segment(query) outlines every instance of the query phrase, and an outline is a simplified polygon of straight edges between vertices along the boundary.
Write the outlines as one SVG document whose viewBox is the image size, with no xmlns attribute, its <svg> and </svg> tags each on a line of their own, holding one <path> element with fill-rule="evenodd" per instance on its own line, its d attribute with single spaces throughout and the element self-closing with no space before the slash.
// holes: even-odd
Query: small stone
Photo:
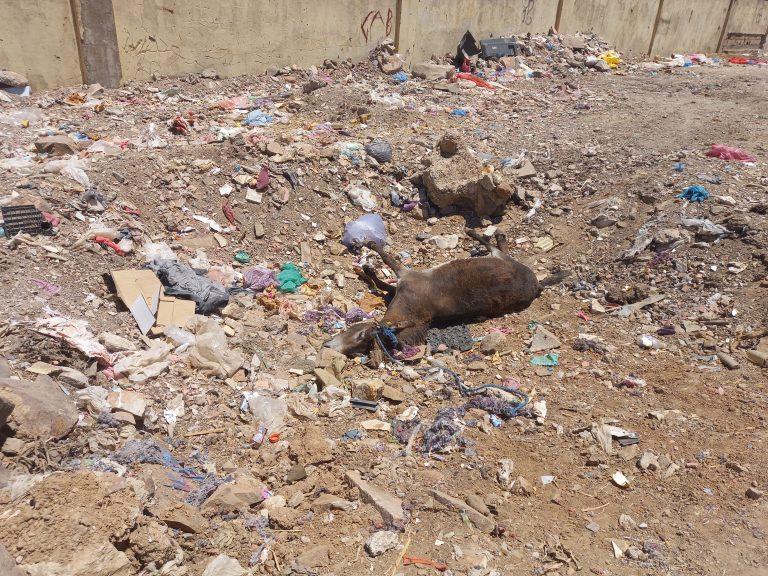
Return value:
<svg viewBox="0 0 768 576">
<path fill-rule="evenodd" d="M 322 388 L 328 387 L 332 387 L 345 388 L 342 384 L 332 373 L 325 369 L 321 368 L 317 368 L 313 371 L 322 385 Z"/>
<path fill-rule="evenodd" d="M 107 396 L 107 402 L 112 406 L 113 410 L 119 410 L 128 412 L 139 418 L 143 417 L 148 403 L 146 398 L 141 394 L 136 392 L 124 390 L 112 392 Z"/>
<path fill-rule="evenodd" d="M 490 516 L 491 513 L 487 506 L 481 497 L 472 493 L 471 495 L 467 496 L 466 501 L 471 507 L 486 516 Z"/>
<path fill-rule="evenodd" d="M 257 190 L 249 188 L 246 192 L 245 198 L 247 202 L 258 204 L 261 204 L 263 200 L 263 194 Z M 254 229 L 255 229 L 256 224 L 255 222 Z"/>
<path fill-rule="evenodd" d="M 638 465 L 641 469 L 646 470 L 648 469 L 653 470 L 657 470 L 659 467 L 658 457 L 654 453 L 650 451 L 645 451 L 642 455 L 639 460 Z"/>
<path fill-rule="evenodd" d="M 503 333 L 497 332 L 492 332 L 484 337 L 479 348 L 480 352 L 485 355 L 491 355 L 506 350 L 508 342 L 506 337 Z"/>
<path fill-rule="evenodd" d="M 377 557 L 394 548 L 399 544 L 399 537 L 396 532 L 388 531 L 379 531 L 370 536 L 365 543 L 365 549 L 368 554 L 373 557 Z"/>
<path fill-rule="evenodd" d="M 202 533 L 206 530 L 207 522 L 197 509 L 190 505 L 184 502 L 173 501 L 162 497 L 159 502 L 151 508 L 151 514 L 171 528 L 188 533 Z"/>
<path fill-rule="evenodd" d="M 749 499 L 756 500 L 760 499 L 763 496 L 764 492 L 754 487 L 749 487 L 746 491 L 746 495 Z"/>
<path fill-rule="evenodd" d="M 317 498 L 311 505 L 312 510 L 318 512 L 323 512 L 331 510 L 338 510 L 349 511 L 354 509 L 354 503 L 334 495 L 326 493 Z"/>
<path fill-rule="evenodd" d="M 254 235 L 255 238 L 259 239 L 265 236 L 265 230 L 263 224 L 260 222 L 256 221 L 253 225 L 253 229 Z"/>
<path fill-rule="evenodd" d="M 536 488 L 522 476 L 518 476 L 514 482 L 513 487 L 514 491 L 524 496 L 531 496 L 536 493 Z"/>
<path fill-rule="evenodd" d="M 209 562 L 202 576 L 242 576 L 248 572 L 241 566 L 237 560 L 226 555 L 221 554 Z"/>
<path fill-rule="evenodd" d="M 201 78 L 212 79 L 218 79 L 219 75 L 217 71 L 216 70 L 211 68 L 208 68 L 203 70 L 200 74 Z"/>
<path fill-rule="evenodd" d="M 301 464 L 296 464 L 290 468 L 287 474 L 287 483 L 293 483 L 305 479 L 307 475 L 305 468 Z"/>
<path fill-rule="evenodd" d="M 453 66 L 448 64 L 442 65 L 429 62 L 416 63 L 412 68 L 412 73 L 414 77 L 429 80 L 437 80 L 445 78 L 454 70 Z"/>
<path fill-rule="evenodd" d="M 561 347 L 561 341 L 552 333 L 540 325 L 537 325 L 535 331 L 529 350 L 532 353 L 541 352 Z"/>
<path fill-rule="evenodd" d="M 303 515 L 303 513 L 295 509 L 286 507 L 279 507 L 269 511 L 270 524 L 277 529 L 288 530 L 294 529 Z"/>
<path fill-rule="evenodd" d="M 746 353 L 748 360 L 757 366 L 764 367 L 768 366 L 768 352 L 756 350 L 747 350 Z"/>
<path fill-rule="evenodd" d="M 1 449 L 3 454 L 9 456 L 14 456 L 20 453 L 23 449 L 25 445 L 25 442 L 17 438 L 11 437 L 7 437 L 4 441 Z"/>
</svg>

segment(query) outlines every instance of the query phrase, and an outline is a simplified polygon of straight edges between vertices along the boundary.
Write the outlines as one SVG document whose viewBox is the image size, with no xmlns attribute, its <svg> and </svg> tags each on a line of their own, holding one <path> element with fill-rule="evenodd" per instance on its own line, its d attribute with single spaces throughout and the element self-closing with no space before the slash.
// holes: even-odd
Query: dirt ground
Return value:
<svg viewBox="0 0 768 576">
<path fill-rule="evenodd" d="M 88 381 L 80 386 L 53 376 L 80 414 L 72 430 L 59 439 L 27 437 L 10 419 L 0 436 L 24 441 L 0 457 L 0 542 L 25 574 L 243 574 L 208 566 L 220 554 L 259 574 L 444 574 L 768 575 L 767 445 L 768 369 L 749 360 L 747 352 L 768 347 L 767 163 L 768 68 L 726 65 L 653 70 L 633 64 L 608 73 L 562 71 L 531 79 L 517 78 L 494 91 L 479 87 L 445 91 L 448 81 L 395 83 L 367 65 L 330 71 L 331 85 L 302 94 L 308 72 L 218 80 L 193 77 L 130 85 L 95 95 L 103 106 L 67 105 L 70 89 L 31 96 L 45 119 L 28 127 L 0 125 L 3 156 L 31 147 L 45 127 L 128 142 L 117 156 L 93 155 L 87 174 L 107 207 L 99 212 L 82 204 L 85 187 L 60 174 L 41 173 L 38 153 L 28 172 L 0 171 L 1 193 L 62 218 L 55 236 L 32 236 L 37 245 L 1 243 L 0 351 L 12 376 L 35 380 L 28 368 L 38 361 L 79 370 Z M 476 344 L 470 352 L 432 351 L 432 358 L 456 370 L 470 385 L 516 383 L 532 400 L 518 416 L 493 425 L 487 412 L 474 407 L 452 420 L 461 431 L 441 452 L 424 453 L 422 435 L 441 410 L 467 403 L 438 369 L 414 379 L 393 362 L 374 367 L 352 358 L 335 375 L 343 388 L 354 393 L 366 379 L 379 379 L 397 392 L 371 412 L 348 405 L 336 409 L 322 391 L 321 344 L 339 329 L 303 316 L 329 302 L 346 312 L 370 298 L 370 289 L 354 272 L 360 258 L 339 244 L 346 223 L 364 213 L 344 193 L 350 182 L 373 191 L 389 231 L 390 251 L 420 269 L 476 254 L 478 245 L 464 231 L 495 226 L 509 237 L 511 254 L 543 277 L 556 268 L 569 269 L 572 276 L 545 291 L 525 311 L 468 325 Z M 165 241 L 183 263 L 203 249 L 212 266 L 299 263 L 308 282 L 297 294 L 233 294 L 225 317 L 228 348 L 241 351 L 245 366 L 227 378 L 205 375 L 176 350 L 166 371 L 143 382 L 132 382 L 57 339 L 38 333 L 36 321 L 50 315 L 86 320 L 92 334 L 114 333 L 145 349 L 149 342 L 113 292 L 108 272 L 144 266 L 143 245 Z M 418 199 L 417 176 L 436 158 L 435 143 L 446 132 L 458 134 L 462 154 L 481 156 L 528 197 L 524 206 L 511 202 L 499 218 L 401 209 L 390 203 L 390 191 Z M 216 126 L 237 127 L 235 114 L 210 105 L 246 93 L 268 99 L 273 123 L 222 141 L 208 141 Z M 253 445 L 259 421 L 241 406 L 245 390 L 287 400 L 290 410 L 279 438 Z M 137 391 L 147 402 L 141 416 L 112 407 L 113 416 L 101 414 L 77 394 L 86 386 Z M 73 248 L 93 220 L 134 233 L 134 251 L 123 256 L 90 241 Z M 339 142 L 368 143 L 373 137 L 387 140 L 393 147 L 392 163 L 354 162 L 326 150 Z M 540 325 L 559 338 L 557 367 L 532 366 L 529 340 Z M 410 445 L 401 444 L 390 430 L 365 430 L 364 421 L 388 423 L 415 406 L 421 426 Z M 392 519 L 346 476 L 355 470 L 402 506 L 403 520 Z M 260 204 L 244 200 L 249 187 L 233 179 L 270 161 L 271 181 Z M 228 224 L 221 207 L 226 199 L 238 219 L 221 247 L 195 213 Z M 705 156 L 712 143 L 739 147 L 758 157 L 755 163 L 730 162 Z M 363 546 L 372 533 L 392 530 L 398 544 L 375 557 Z M 525 151 L 537 175 L 518 179 L 501 162 Z M 636 433 L 639 444 L 600 443 L 604 424 Z M 727 232 L 710 238 L 682 220 L 699 218 L 724 226 Z M 699 204 L 675 198 L 693 184 L 703 184 L 711 195 Z M 179 114 L 196 119 L 189 134 L 172 134 L 165 124 Z M 404 96 L 404 108 L 371 102 L 370 90 Z M 622 257 L 644 230 L 655 241 L 632 258 Z M 655 294 L 665 297 L 624 317 L 616 310 Z M 158 442 L 177 462 L 152 460 L 147 442 Z M 497 349 L 484 354 L 482 339 L 494 332 L 505 335 Z M 458 247 L 441 250 L 432 237 L 458 234 Z M 509 482 L 498 476 L 503 459 L 514 463 Z M 167 147 L 149 147 L 151 123 Z M 184 410 L 173 427 L 167 413 L 182 400 Z M 720 350 L 739 363 L 732 371 L 716 356 Z M 125 456 L 125 446 L 137 440 L 143 455 Z M 638 345 L 641 335 L 653 336 L 659 350 Z M 440 492 L 467 502 L 459 507 L 444 504 Z M 234 263 L 235 251 L 246 250 L 252 264 Z M 288 169 L 299 175 L 295 190 L 282 174 Z M 0 117 L 22 106 L 2 103 Z M 432 366 L 426 359 L 407 363 L 415 369 Z M 279 142 L 278 159 L 263 147 Z M 234 190 L 225 199 L 218 190 L 228 183 Z M 185 520 L 168 520 L 184 506 Z M 280 163 L 284 147 L 295 156 Z"/>
</svg>

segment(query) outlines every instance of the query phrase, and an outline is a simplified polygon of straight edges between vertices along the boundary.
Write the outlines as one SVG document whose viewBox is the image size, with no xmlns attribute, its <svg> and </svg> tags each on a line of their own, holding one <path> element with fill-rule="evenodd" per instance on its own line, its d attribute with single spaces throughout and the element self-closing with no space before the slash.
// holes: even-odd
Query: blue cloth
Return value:
<svg viewBox="0 0 768 576">
<path fill-rule="evenodd" d="M 681 194 L 676 197 L 678 198 L 685 199 L 691 202 L 702 202 L 709 198 L 709 193 L 706 188 L 700 185 L 696 185 L 685 188 Z"/>
</svg>

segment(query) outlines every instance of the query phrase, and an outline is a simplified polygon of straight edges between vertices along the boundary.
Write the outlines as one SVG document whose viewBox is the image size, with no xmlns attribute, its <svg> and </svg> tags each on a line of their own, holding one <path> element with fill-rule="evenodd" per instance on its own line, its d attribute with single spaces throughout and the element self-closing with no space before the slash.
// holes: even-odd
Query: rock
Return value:
<svg viewBox="0 0 768 576">
<path fill-rule="evenodd" d="M 405 524 L 406 519 L 402 506 L 402 501 L 381 488 L 362 479 L 359 471 L 355 470 L 347 471 L 346 479 L 359 489 L 361 500 L 372 504 L 379 512 L 386 523 L 397 526 L 401 526 Z"/>
<path fill-rule="evenodd" d="M 61 382 L 72 387 L 81 389 L 87 387 L 89 383 L 88 377 L 80 371 L 70 368 L 65 368 L 57 375 L 57 379 Z"/>
<path fill-rule="evenodd" d="M 650 451 L 647 451 L 643 453 L 638 462 L 638 467 L 644 470 L 650 469 L 651 470 L 656 470 L 659 468 L 659 464 L 657 455 Z"/>
<path fill-rule="evenodd" d="M 329 387 L 333 387 L 344 388 L 343 384 L 329 371 L 323 368 L 317 368 L 313 371 L 322 385 L 322 388 Z"/>
<path fill-rule="evenodd" d="M 293 483 L 305 479 L 307 475 L 305 468 L 301 464 L 296 464 L 289 469 L 286 477 L 288 484 Z"/>
<path fill-rule="evenodd" d="M 721 351 L 717 351 L 717 356 L 721 363 L 725 366 L 730 370 L 734 370 L 739 368 L 739 364 L 737 360 L 728 354 Z"/>
<path fill-rule="evenodd" d="M 97 340 L 110 352 L 135 351 L 136 347 L 134 343 L 118 335 L 107 332 L 102 332 L 97 336 Z"/>
<path fill-rule="evenodd" d="M 261 509 L 266 510 L 270 512 L 277 508 L 285 507 L 287 504 L 286 499 L 282 496 L 278 495 L 274 495 L 264 500 L 262 504 Z"/>
<path fill-rule="evenodd" d="M 758 500 L 762 497 L 764 493 L 763 491 L 751 486 L 747 489 L 746 494 L 747 497 L 753 500 Z"/>
<path fill-rule="evenodd" d="M 541 325 L 537 325 L 534 334 L 530 347 L 529 352 L 533 353 L 545 351 L 561 347 L 561 343 L 557 337 Z"/>
<path fill-rule="evenodd" d="M 171 500 L 163 497 L 158 503 L 151 507 L 150 512 L 155 517 L 171 528 L 179 530 L 183 532 L 200 534 L 206 531 L 207 525 L 207 521 L 196 508 L 184 502 Z"/>
<path fill-rule="evenodd" d="M 485 516 L 490 516 L 491 513 L 487 506 L 481 497 L 474 494 L 470 494 L 466 499 L 467 504 L 471 506 L 475 510 L 479 512 Z"/>
<path fill-rule="evenodd" d="M 78 142 L 65 135 L 58 135 L 39 138 L 34 142 L 35 149 L 39 153 L 45 153 L 53 156 L 68 155 L 77 153 L 82 147 Z"/>
<path fill-rule="evenodd" d="M 482 531 L 488 533 L 492 532 L 495 528 L 495 523 L 492 519 L 485 516 L 470 506 L 465 502 L 440 491 L 432 489 L 430 493 L 436 500 L 456 512 L 465 512 L 469 518 L 476 527 Z"/>
<path fill-rule="evenodd" d="M 379 62 L 380 68 L 383 73 L 391 75 L 396 73 L 402 69 L 404 64 L 399 55 L 395 54 L 379 54 Z"/>
<path fill-rule="evenodd" d="M 504 334 L 497 332 L 492 332 L 484 337 L 480 344 L 479 351 L 485 355 L 491 355 L 506 350 L 508 346 L 507 338 Z"/>
<path fill-rule="evenodd" d="M 217 71 L 216 70 L 211 68 L 208 68 L 203 70 L 200 74 L 201 77 L 207 79 L 218 79 L 219 75 Z"/>
<path fill-rule="evenodd" d="M 768 366 L 768 352 L 757 350 L 747 350 L 746 353 L 748 360 L 757 366 L 764 367 Z"/>
<path fill-rule="evenodd" d="M 316 465 L 333 461 L 333 444 L 326 438 L 322 429 L 316 426 L 306 426 L 304 433 L 291 443 L 291 454 L 297 458 L 303 465 Z"/>
<path fill-rule="evenodd" d="M 107 401 L 114 410 L 118 410 L 128 412 L 138 418 L 142 418 L 147 406 L 147 399 L 141 394 L 136 392 L 124 390 L 108 393 Z"/>
<path fill-rule="evenodd" d="M 497 481 L 503 488 L 508 489 L 512 487 L 514 480 L 512 476 L 514 469 L 514 461 L 511 459 L 501 459 L 499 462 L 499 467 L 497 471 Z"/>
<path fill-rule="evenodd" d="M 399 544 L 399 537 L 397 533 L 392 531 L 379 531 L 371 535 L 366 541 L 364 546 L 367 553 L 373 557 L 377 557 L 394 548 Z"/>
<path fill-rule="evenodd" d="M 601 72 L 609 72 L 612 70 L 611 69 L 608 63 L 601 59 L 598 59 L 595 63 L 593 67 L 597 70 Z"/>
<path fill-rule="evenodd" d="M 441 209 L 452 207 L 471 210 L 480 217 L 500 214 L 516 190 L 510 184 L 502 181 L 497 185 L 491 175 L 483 173 L 481 162 L 468 155 L 457 155 L 451 158 L 436 157 L 431 165 L 422 175 L 422 180 L 430 200 Z"/>
<path fill-rule="evenodd" d="M 8 406 L 14 406 L 13 410 L 6 418 L 6 422 L 14 431 L 17 438 L 28 440 L 55 438 L 59 439 L 69 434 L 78 421 L 78 413 L 74 401 L 63 393 L 57 384 L 49 376 L 41 375 L 33 382 L 26 380 L 16 380 L 8 378 L 0 379 L 0 422 L 3 418 L 2 414 L 8 412 Z"/>
<path fill-rule="evenodd" d="M 241 473 L 236 477 L 234 482 L 220 485 L 202 505 L 200 510 L 205 514 L 217 514 L 246 511 L 262 501 L 262 483 L 249 474 Z"/>
<path fill-rule="evenodd" d="M 316 499 L 311 505 L 312 510 L 318 512 L 323 512 L 331 510 L 341 510 L 348 511 L 354 509 L 354 503 L 331 494 L 325 493 Z"/>
<path fill-rule="evenodd" d="M 175 543 L 168 535 L 168 528 L 154 521 L 147 521 L 142 523 L 130 533 L 129 544 L 131 551 L 141 563 L 143 566 L 153 562 L 157 566 L 161 566 L 175 557 L 178 548 Z"/>
<path fill-rule="evenodd" d="M 380 163 L 386 163 L 391 162 L 393 154 L 393 150 L 390 143 L 381 139 L 376 139 L 365 146 L 365 151 L 367 155 L 373 158 Z"/>
<path fill-rule="evenodd" d="M 312 77 L 303 85 L 302 89 L 303 93 L 308 94 L 325 87 L 328 85 L 326 81 L 321 79 L 317 77 Z"/>
<path fill-rule="evenodd" d="M 20 88 L 29 85 L 28 79 L 21 74 L 8 70 L 0 70 L 0 87 Z"/>
<path fill-rule="evenodd" d="M 382 380 L 375 378 L 373 379 L 367 379 L 355 382 L 352 388 L 352 393 L 353 397 L 365 399 L 365 400 L 376 401 L 380 400 L 383 394 L 385 385 Z"/>
<path fill-rule="evenodd" d="M 301 553 L 296 560 L 296 563 L 300 566 L 308 568 L 316 568 L 328 566 L 330 563 L 330 546 L 326 545 L 319 545 L 308 549 Z"/>
<path fill-rule="evenodd" d="M 253 229 L 254 235 L 255 238 L 259 239 L 265 236 L 265 230 L 263 225 L 261 222 L 255 221 L 253 225 Z"/>
<path fill-rule="evenodd" d="M 459 240 L 459 236 L 456 234 L 449 234 L 447 235 L 440 235 L 431 237 L 429 240 L 436 245 L 438 249 L 445 250 L 449 250 L 454 249 L 458 246 Z"/>
<path fill-rule="evenodd" d="M 277 529 L 290 530 L 295 528 L 299 520 L 303 515 L 303 513 L 295 509 L 286 507 L 281 507 L 269 510 L 269 517 L 271 525 Z"/>
<path fill-rule="evenodd" d="M 25 442 L 17 438 L 11 437 L 7 437 L 3 442 L 1 450 L 3 454 L 9 456 L 13 456 L 19 454 L 23 449 L 25 445 Z"/>
<path fill-rule="evenodd" d="M 406 399 L 406 395 L 400 390 L 392 386 L 385 385 L 382 391 L 382 397 L 389 401 L 394 403 L 398 403 L 402 402 Z"/>
<path fill-rule="evenodd" d="M 0 543 L 0 574 L 7 576 L 25 576 L 23 572 L 18 568 L 14 559 L 8 552 L 4 546 Z"/>
<path fill-rule="evenodd" d="M 244 576 L 248 571 L 242 567 L 237 560 L 228 556 L 220 553 L 218 556 L 209 562 L 202 576 Z"/>
<path fill-rule="evenodd" d="M 415 64 L 412 68 L 412 75 L 415 77 L 427 80 L 437 80 L 449 77 L 449 76 L 454 70 L 454 66 L 447 64 L 443 65 L 430 62 L 422 62 Z"/>
<path fill-rule="evenodd" d="M 531 496 L 536 493 L 536 488 L 532 485 L 522 476 L 518 476 L 514 482 L 514 491 L 522 495 L 527 496 Z"/>
</svg>

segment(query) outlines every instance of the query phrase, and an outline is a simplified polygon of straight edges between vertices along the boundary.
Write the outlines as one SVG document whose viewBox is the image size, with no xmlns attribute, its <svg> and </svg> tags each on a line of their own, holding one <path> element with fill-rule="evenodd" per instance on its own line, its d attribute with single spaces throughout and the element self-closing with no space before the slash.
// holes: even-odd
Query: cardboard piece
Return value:
<svg viewBox="0 0 768 576">
<path fill-rule="evenodd" d="M 182 328 L 186 325 L 187 321 L 195 314 L 195 302 L 191 300 L 184 300 L 166 296 L 161 296 L 157 312 L 157 318 L 156 323 L 158 327 L 175 326 Z"/>
<path fill-rule="evenodd" d="M 116 270 L 111 273 L 118 295 L 134 317 L 142 333 L 146 334 L 155 323 L 155 317 L 163 290 L 162 284 L 153 271 L 149 270 Z"/>
</svg>

